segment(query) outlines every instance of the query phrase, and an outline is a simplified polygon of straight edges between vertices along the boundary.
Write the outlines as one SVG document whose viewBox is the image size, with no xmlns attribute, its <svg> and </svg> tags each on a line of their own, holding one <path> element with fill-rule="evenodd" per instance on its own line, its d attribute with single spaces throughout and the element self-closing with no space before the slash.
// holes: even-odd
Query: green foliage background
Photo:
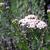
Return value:
<svg viewBox="0 0 50 50">
<path fill-rule="evenodd" d="M 21 49 L 22 50 L 31 50 L 28 45 L 28 39 L 29 41 L 31 37 L 31 41 L 30 41 L 32 46 L 32 50 L 37 49 L 35 50 L 39 50 L 40 41 L 40 37 L 44 30 L 45 32 L 44 31 L 45 35 L 45 40 L 44 38 L 46 45 L 46 46 L 41 48 L 40 50 L 47 50 L 45 49 L 50 50 L 50 46 L 48 42 L 50 42 L 50 13 L 48 13 L 48 25 L 49 25 L 46 31 L 45 29 L 41 30 L 37 29 L 37 30 L 32 29 L 28 29 L 26 33 L 22 33 L 20 30 L 20 28 L 17 21 L 13 23 L 12 22 L 13 20 L 17 18 L 18 20 L 29 14 L 29 7 L 31 10 L 32 10 L 32 14 L 38 15 L 41 19 L 43 19 L 45 15 L 44 10 L 44 0 L 31 0 L 32 2 L 32 7 L 30 8 L 29 5 L 29 0 L 10 0 L 11 2 L 11 6 L 9 10 L 4 11 L 4 7 L 2 7 L 4 6 L 0 7 L 0 37 L 10 37 L 15 38 L 16 42 L 16 46 L 15 44 L 16 50 L 18 50 L 19 47 L 19 50 Z M 4 2 L 1 0 L 0 0 L 0 2 Z M 5 48 L 1 49 L 4 50 L 4 49 Z M 26 34 L 29 33 L 28 35 Z M 1 44 L 0 46 L 1 48 Z M 6 15 L 5 16 L 5 14 L 6 14 Z M 2 47 L 3 47 L 3 46 L 2 45 Z M 18 48 L 17 49 L 17 47 L 18 47 Z"/>
</svg>

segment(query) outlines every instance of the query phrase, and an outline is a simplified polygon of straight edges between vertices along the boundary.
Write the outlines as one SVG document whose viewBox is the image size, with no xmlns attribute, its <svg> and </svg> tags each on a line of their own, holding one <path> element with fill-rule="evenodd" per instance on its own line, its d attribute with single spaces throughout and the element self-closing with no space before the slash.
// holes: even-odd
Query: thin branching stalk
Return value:
<svg viewBox="0 0 50 50">
<path fill-rule="evenodd" d="M 46 42 L 45 37 L 45 33 L 47 30 L 47 28 L 46 28 L 42 30 L 40 38 L 40 44 L 38 50 L 39 50 L 44 47 L 46 48 L 45 44 Z"/>
</svg>

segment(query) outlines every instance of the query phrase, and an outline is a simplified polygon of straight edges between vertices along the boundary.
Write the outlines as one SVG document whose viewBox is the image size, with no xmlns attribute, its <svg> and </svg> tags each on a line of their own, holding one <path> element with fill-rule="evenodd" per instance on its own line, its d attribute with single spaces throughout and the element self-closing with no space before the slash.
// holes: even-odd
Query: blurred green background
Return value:
<svg viewBox="0 0 50 50">
<path fill-rule="evenodd" d="M 44 0 L 31 0 L 32 3 L 32 5 L 30 8 L 29 5 L 30 7 L 29 2 L 30 0 L 10 0 L 11 4 L 10 9 L 8 9 L 4 11 L 4 6 L 1 6 L 0 9 L 0 38 L 3 37 L 10 37 L 14 39 L 15 41 L 14 45 L 16 49 L 14 50 L 50 50 L 50 12 L 48 12 L 48 28 L 46 29 L 41 30 L 37 29 L 36 30 L 32 29 L 28 29 L 27 32 L 23 33 L 20 31 L 20 28 L 17 21 L 16 21 L 12 23 L 13 20 L 18 19 L 18 20 L 23 18 L 27 15 L 29 15 L 29 11 L 31 8 L 32 14 L 38 15 L 40 17 L 38 18 L 45 19 L 44 16 L 45 16 L 44 7 Z M 44 47 L 41 47 L 40 49 L 40 41 L 41 39 L 40 38 L 43 32 L 44 32 L 45 36 L 44 35 L 45 39 L 44 37 L 45 42 L 43 43 L 45 43 Z M 3 45 L 5 44 L 1 45 L 2 43 L 1 39 L 0 41 L 1 41 L 0 47 L 1 49 L 0 50 L 8 50 L 6 49 L 5 49 Z M 0 1 L 0 3 L 5 1 L 1 0 Z M 30 41 L 30 42 L 29 43 L 29 41 Z M 12 48 L 12 50 L 13 50 L 13 49 Z"/>
</svg>

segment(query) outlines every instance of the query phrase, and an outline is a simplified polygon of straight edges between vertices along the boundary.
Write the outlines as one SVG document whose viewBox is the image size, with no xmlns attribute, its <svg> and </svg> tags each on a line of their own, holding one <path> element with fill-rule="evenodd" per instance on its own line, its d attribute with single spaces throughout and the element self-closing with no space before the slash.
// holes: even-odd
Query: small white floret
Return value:
<svg viewBox="0 0 50 50">
<path fill-rule="evenodd" d="M 24 17 L 27 19 L 37 19 L 37 16 L 33 15 L 29 15 Z"/>
<path fill-rule="evenodd" d="M 19 20 L 19 23 L 21 26 L 26 26 L 28 28 L 33 28 L 36 29 L 34 28 L 42 29 L 48 26 L 47 25 L 44 21 L 38 19 L 37 16 L 33 15 L 30 15 L 26 16 L 24 17 L 26 18 Z M 20 23 L 21 23 L 22 24 L 20 24 Z"/>
<path fill-rule="evenodd" d="M 40 21 L 36 26 L 37 26 L 37 28 L 41 29 L 47 27 L 47 25 L 44 21 Z"/>
</svg>

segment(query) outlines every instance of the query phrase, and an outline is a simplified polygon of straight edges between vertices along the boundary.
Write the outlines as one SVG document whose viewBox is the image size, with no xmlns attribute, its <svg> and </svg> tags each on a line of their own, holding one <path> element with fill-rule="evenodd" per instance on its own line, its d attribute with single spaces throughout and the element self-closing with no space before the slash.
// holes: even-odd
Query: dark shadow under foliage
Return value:
<svg viewBox="0 0 50 50">
<path fill-rule="evenodd" d="M 16 50 L 15 45 L 16 47 L 15 41 L 16 40 L 10 37 L 0 37 L 0 50 Z"/>
</svg>

